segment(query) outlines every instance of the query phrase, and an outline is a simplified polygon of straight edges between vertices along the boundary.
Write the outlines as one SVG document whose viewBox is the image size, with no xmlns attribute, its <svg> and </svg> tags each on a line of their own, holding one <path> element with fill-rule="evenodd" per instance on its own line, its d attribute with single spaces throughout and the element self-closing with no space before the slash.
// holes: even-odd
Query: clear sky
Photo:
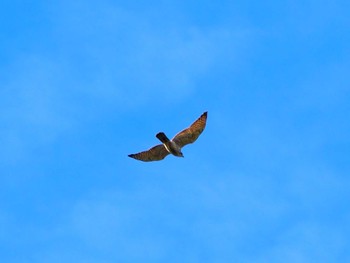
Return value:
<svg viewBox="0 0 350 263">
<path fill-rule="evenodd" d="M 8 263 L 28 263 L 203 262 L 272 263 L 327 262 L 350 262 L 350 2 L 346 0 L 262 1 L 239 0 L 227 1 L 129 1 L 87 0 L 35 1 L 3 0 L 0 4 L 0 261 Z M 170 156 L 160 162 L 145 163 L 128 158 L 128 154 L 144 150 L 158 143 L 155 134 L 162 130 L 170 137 L 193 122 L 203 111 L 208 111 L 207 127 L 196 143 L 183 149 L 185 158 Z"/>
</svg>

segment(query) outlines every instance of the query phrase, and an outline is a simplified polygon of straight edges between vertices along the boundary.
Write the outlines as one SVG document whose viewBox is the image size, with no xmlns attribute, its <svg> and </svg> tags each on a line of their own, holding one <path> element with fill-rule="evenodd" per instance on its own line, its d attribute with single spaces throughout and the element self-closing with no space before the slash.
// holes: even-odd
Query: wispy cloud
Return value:
<svg viewBox="0 0 350 263">
<path fill-rule="evenodd" d="M 88 76 L 80 76 L 81 80 L 79 90 L 97 98 L 101 97 L 123 107 L 135 107 L 153 103 L 171 103 L 185 98 L 198 89 L 195 84 L 197 78 L 202 74 L 207 74 L 215 64 L 231 59 L 239 54 L 240 49 L 243 45 L 238 43 L 244 41 L 248 34 L 239 30 L 223 27 L 204 29 L 196 27 L 190 24 L 186 24 L 181 27 L 174 27 L 170 25 L 154 23 L 151 17 L 140 16 L 137 12 L 121 9 L 114 5 L 105 3 L 93 8 L 88 3 L 82 2 L 78 4 L 67 3 L 63 9 L 57 9 L 55 28 L 61 38 L 63 34 L 65 41 L 69 40 L 73 47 L 64 42 L 61 51 L 68 57 L 73 59 L 70 63 L 72 72 L 77 70 L 73 68 L 77 64 L 81 65 L 81 61 L 73 58 L 77 56 L 84 60 L 85 67 L 90 70 Z"/>
<path fill-rule="evenodd" d="M 62 229 L 74 237 L 79 245 L 94 251 L 90 258 L 101 257 L 107 254 L 115 260 L 128 259 L 160 262 L 166 260 L 174 263 L 180 258 L 184 260 L 203 260 L 203 257 L 221 260 L 236 258 L 246 262 L 277 262 L 282 257 L 287 257 L 290 262 L 299 258 L 304 263 L 315 257 L 331 259 L 344 251 L 344 238 L 342 227 L 348 216 L 344 213 L 338 213 L 339 219 L 335 221 L 325 219 L 324 215 L 332 212 L 339 199 L 334 195 L 328 195 L 334 190 L 326 189 L 337 181 L 333 178 L 324 176 L 319 173 L 311 178 L 305 175 L 292 174 L 298 177 L 300 184 L 290 185 L 291 178 L 286 174 L 287 178 L 274 185 L 266 174 L 244 173 L 234 172 L 216 174 L 207 167 L 199 170 L 198 174 L 183 171 L 180 167 L 176 179 L 158 178 L 157 183 L 143 179 L 135 189 L 124 190 L 118 189 L 95 193 L 77 201 L 71 206 Z M 299 188 L 306 185 L 309 190 L 311 184 L 316 186 L 315 191 L 310 195 Z M 177 247 L 176 258 L 172 259 L 172 247 Z"/>
<path fill-rule="evenodd" d="M 2 72 L 7 77 L 2 85 L 6 88 L 1 91 L 2 108 L 1 106 L 2 120 L 7 125 L 2 131 L 2 138 L 6 138 L 3 145 L 11 159 L 15 160 L 15 156 L 21 156 L 20 151 L 28 147 L 26 140 L 30 137 L 32 142 L 43 143 L 50 142 L 63 133 L 80 126 L 85 122 L 107 113 L 117 114 L 131 108 L 157 107 L 168 105 L 173 105 L 201 90 L 196 84 L 197 79 L 206 74 L 214 67 L 225 61 L 232 61 L 239 53 L 242 43 L 249 34 L 246 32 L 225 27 L 205 29 L 196 27 L 189 24 L 174 28 L 168 25 L 155 24 L 150 17 L 142 17 L 136 12 L 119 8 L 111 3 L 102 3 L 97 5 L 87 2 L 67 2 L 47 9 L 52 15 L 48 17 L 44 43 L 55 43 L 47 46 L 39 42 L 43 39 L 36 39 L 25 52 L 16 54 L 11 62 Z M 14 141 L 16 146 L 12 147 Z"/>
</svg>

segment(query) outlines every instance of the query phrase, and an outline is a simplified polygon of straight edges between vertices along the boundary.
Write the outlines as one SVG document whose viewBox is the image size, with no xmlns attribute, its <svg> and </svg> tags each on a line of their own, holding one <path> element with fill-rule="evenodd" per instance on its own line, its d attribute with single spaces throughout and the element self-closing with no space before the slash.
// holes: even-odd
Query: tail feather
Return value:
<svg viewBox="0 0 350 263">
<path fill-rule="evenodd" d="M 166 135 L 162 132 L 159 132 L 156 136 L 162 143 L 166 143 L 170 141 Z"/>
</svg>

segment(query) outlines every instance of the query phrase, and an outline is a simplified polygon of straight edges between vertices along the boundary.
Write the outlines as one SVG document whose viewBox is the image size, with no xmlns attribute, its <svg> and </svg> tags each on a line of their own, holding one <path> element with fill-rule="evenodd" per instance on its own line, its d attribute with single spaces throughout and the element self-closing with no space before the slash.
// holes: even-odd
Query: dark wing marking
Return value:
<svg viewBox="0 0 350 263">
<path fill-rule="evenodd" d="M 152 161 L 156 161 L 164 159 L 169 153 L 166 149 L 163 144 L 161 144 L 153 147 L 148 150 L 139 153 L 127 155 L 130 157 L 139 160 L 147 162 Z"/>
<path fill-rule="evenodd" d="M 207 116 L 207 112 L 204 112 L 191 126 L 183 130 L 174 136 L 173 140 L 178 146 L 182 147 L 188 144 L 192 143 L 197 140 L 197 139 L 204 129 L 206 125 Z"/>
</svg>

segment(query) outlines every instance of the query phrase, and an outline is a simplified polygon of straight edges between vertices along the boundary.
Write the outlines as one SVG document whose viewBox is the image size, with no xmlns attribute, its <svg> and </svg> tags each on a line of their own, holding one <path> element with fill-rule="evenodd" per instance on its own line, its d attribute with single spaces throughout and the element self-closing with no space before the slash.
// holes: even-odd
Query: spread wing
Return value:
<svg viewBox="0 0 350 263">
<path fill-rule="evenodd" d="M 161 144 L 153 147 L 148 150 L 139 153 L 127 155 L 130 157 L 139 160 L 147 162 L 152 161 L 156 161 L 164 159 L 169 153 L 166 149 L 163 144 Z"/>
<path fill-rule="evenodd" d="M 207 116 L 207 112 L 204 112 L 191 126 L 183 130 L 177 134 L 175 136 L 172 140 L 173 141 L 180 147 L 182 147 L 188 144 L 192 143 L 197 140 L 197 139 L 204 129 L 206 125 Z"/>
</svg>

